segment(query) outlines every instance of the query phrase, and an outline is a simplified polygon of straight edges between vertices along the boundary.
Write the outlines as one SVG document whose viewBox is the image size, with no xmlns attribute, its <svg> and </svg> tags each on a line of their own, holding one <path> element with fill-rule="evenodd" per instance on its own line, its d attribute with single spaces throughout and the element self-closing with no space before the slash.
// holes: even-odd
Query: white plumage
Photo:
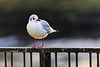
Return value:
<svg viewBox="0 0 100 67">
<path fill-rule="evenodd" d="M 55 32 L 57 32 L 57 30 L 55 30 L 51 27 L 50 26 L 47 21 L 39 19 L 37 15 L 33 14 L 29 17 L 29 20 L 27 26 L 27 30 L 30 35 L 36 39 L 41 39 L 45 38 L 48 34 Z M 34 47 L 36 47 L 35 45 Z M 35 41 L 34 40 L 34 42 L 35 42 Z M 42 45 L 42 47 L 43 47 L 43 46 Z"/>
<path fill-rule="evenodd" d="M 49 34 L 53 32 L 56 32 L 56 30 L 55 30 L 51 27 L 50 26 L 45 20 L 40 20 L 37 15 L 34 14 L 30 16 L 27 26 L 27 30 L 29 34 L 33 37 L 37 39 L 41 39 L 44 38 Z"/>
</svg>

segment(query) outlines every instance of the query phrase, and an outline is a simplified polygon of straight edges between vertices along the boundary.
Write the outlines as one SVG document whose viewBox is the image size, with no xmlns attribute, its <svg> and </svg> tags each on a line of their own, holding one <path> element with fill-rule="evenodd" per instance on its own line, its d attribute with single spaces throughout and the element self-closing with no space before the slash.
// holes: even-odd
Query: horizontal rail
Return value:
<svg viewBox="0 0 100 67">
<path fill-rule="evenodd" d="M 23 64 L 22 62 L 23 67 L 26 67 L 27 66 L 27 62 L 26 58 L 27 60 L 26 56 L 27 57 L 26 53 L 29 53 L 30 55 L 30 59 L 29 57 L 30 62 L 30 66 L 28 67 L 33 67 L 34 66 L 33 63 L 34 65 L 33 61 L 33 57 L 35 56 L 31 55 L 36 52 L 40 53 L 39 54 L 40 66 L 38 67 L 51 67 L 52 63 L 51 65 L 52 62 L 51 61 L 52 56 L 51 55 L 52 53 L 50 52 L 53 52 L 55 56 L 54 55 L 55 59 L 54 57 L 55 61 L 55 67 L 58 67 L 58 56 L 60 52 L 65 53 L 68 57 L 67 56 L 68 60 L 67 59 L 68 63 L 68 67 L 69 67 L 73 66 L 70 64 L 72 63 L 71 60 L 71 53 L 74 53 L 75 55 L 75 59 L 76 57 L 75 61 L 76 67 L 79 67 L 79 53 L 88 53 L 89 55 L 89 67 L 92 67 L 93 59 L 92 61 L 93 58 L 92 57 L 93 55 L 91 54 L 95 53 L 97 57 L 96 56 L 97 60 L 97 65 L 94 67 L 99 67 L 99 58 L 100 48 L 38 48 L 24 47 L 10 47 L 12 48 L 6 47 L 8 48 L 0 48 L 0 52 L 2 53 L 3 51 L 4 55 L 4 59 L 5 67 L 8 67 L 7 62 L 8 64 L 8 60 L 7 57 L 9 52 L 11 54 L 10 58 L 11 56 L 10 62 L 11 60 L 11 67 L 14 67 L 15 62 L 14 61 L 14 56 L 13 58 L 14 54 L 14 53 L 18 53 L 21 52 L 22 54 L 22 60 Z"/>
<path fill-rule="evenodd" d="M 32 47 L 28 48 L 24 48 L 20 47 L 22 48 L 0 48 L 0 52 L 73 52 L 78 53 L 76 52 L 80 53 L 78 52 L 83 53 L 81 52 L 90 53 L 100 53 L 100 48 L 30 48 Z"/>
</svg>

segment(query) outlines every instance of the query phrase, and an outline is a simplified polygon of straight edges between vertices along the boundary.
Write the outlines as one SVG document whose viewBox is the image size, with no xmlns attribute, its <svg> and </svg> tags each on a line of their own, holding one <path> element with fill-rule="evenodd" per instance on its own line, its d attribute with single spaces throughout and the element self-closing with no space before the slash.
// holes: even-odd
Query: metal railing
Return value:
<svg viewBox="0 0 100 67">
<path fill-rule="evenodd" d="M 97 67 L 99 67 L 99 58 L 100 48 L 33 48 L 35 49 L 31 48 L 0 48 L 0 52 L 3 52 L 4 53 L 4 57 L 5 67 L 9 67 L 7 65 L 7 53 L 10 53 L 11 55 L 11 67 L 14 67 L 13 62 L 14 64 L 13 59 L 13 54 L 15 53 L 19 53 L 19 52 L 23 54 L 23 59 L 22 57 L 23 61 L 23 67 L 26 67 L 26 53 L 30 53 L 30 67 L 34 67 L 32 66 L 33 64 L 32 57 L 33 59 L 32 54 L 32 53 L 37 52 L 39 53 L 40 61 L 40 67 L 51 67 L 51 53 L 53 52 L 55 55 L 55 67 L 58 67 L 57 60 L 57 56 L 59 52 L 63 53 L 63 52 L 68 54 L 68 67 L 71 67 L 71 59 L 69 58 L 71 58 L 70 54 L 73 53 L 75 53 L 76 62 L 74 63 L 76 63 L 76 67 L 78 67 L 78 62 L 79 64 L 78 59 L 78 54 L 81 53 L 88 53 L 89 55 L 89 67 L 92 67 L 92 53 L 96 53 L 97 57 Z"/>
</svg>

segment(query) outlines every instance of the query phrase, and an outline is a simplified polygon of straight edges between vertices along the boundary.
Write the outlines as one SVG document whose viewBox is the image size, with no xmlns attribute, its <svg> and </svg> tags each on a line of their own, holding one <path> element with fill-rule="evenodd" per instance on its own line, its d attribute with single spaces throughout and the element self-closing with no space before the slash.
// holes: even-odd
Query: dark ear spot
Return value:
<svg viewBox="0 0 100 67">
<path fill-rule="evenodd" d="M 32 18 L 30 18 L 30 21 L 32 21 Z"/>
</svg>

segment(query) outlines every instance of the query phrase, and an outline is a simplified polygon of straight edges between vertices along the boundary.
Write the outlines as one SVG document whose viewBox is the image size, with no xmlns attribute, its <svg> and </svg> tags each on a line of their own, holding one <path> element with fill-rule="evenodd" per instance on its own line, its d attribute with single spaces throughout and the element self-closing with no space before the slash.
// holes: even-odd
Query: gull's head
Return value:
<svg viewBox="0 0 100 67">
<path fill-rule="evenodd" d="M 40 20 L 36 14 L 32 14 L 29 18 L 29 21 L 40 21 Z"/>
</svg>

